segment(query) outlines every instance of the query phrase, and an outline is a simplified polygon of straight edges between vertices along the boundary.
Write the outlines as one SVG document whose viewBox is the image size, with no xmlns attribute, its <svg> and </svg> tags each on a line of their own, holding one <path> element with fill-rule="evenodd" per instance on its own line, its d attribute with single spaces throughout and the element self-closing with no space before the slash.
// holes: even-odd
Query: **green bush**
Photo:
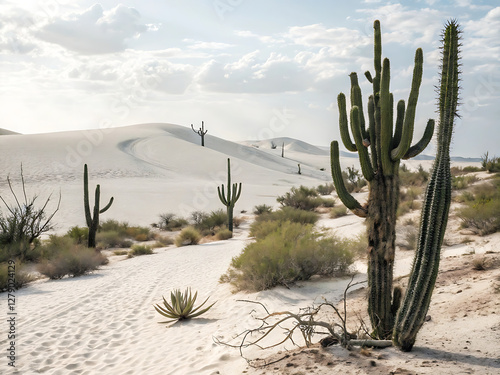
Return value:
<svg viewBox="0 0 500 375">
<path fill-rule="evenodd" d="M 115 248 L 126 248 L 131 247 L 133 243 L 131 240 L 124 238 L 123 234 L 120 234 L 118 231 L 112 230 L 108 231 L 102 231 L 97 233 L 96 237 L 97 247 L 102 249 Z"/>
<path fill-rule="evenodd" d="M 467 188 L 473 183 L 478 181 L 478 178 L 474 175 L 468 175 L 466 176 L 458 176 L 452 177 L 452 189 L 455 190 L 462 190 Z"/>
<path fill-rule="evenodd" d="M 181 246 L 194 245 L 198 244 L 202 237 L 200 233 L 193 227 L 185 227 L 180 233 L 177 237 L 175 241 L 176 246 L 181 247 Z"/>
<path fill-rule="evenodd" d="M 156 243 L 152 246 L 156 248 L 165 247 L 174 244 L 175 241 L 172 238 L 164 236 L 157 236 L 156 239 Z"/>
<path fill-rule="evenodd" d="M 494 180 L 492 182 L 475 187 L 473 194 L 474 199 L 465 202 L 466 206 L 458 210 L 457 214 L 462 222 L 461 225 L 464 228 L 468 228 L 480 235 L 485 235 L 494 233 L 500 230 L 500 180 Z"/>
<path fill-rule="evenodd" d="M 9 262 L 0 263 L 0 292 L 20 289 L 22 287 L 33 280 L 34 280 L 34 277 L 27 273 L 23 264 L 17 262 L 13 264 L 11 263 L 9 269 Z M 8 277 L 10 272 L 12 276 L 12 271 L 14 271 L 14 277 Z"/>
<path fill-rule="evenodd" d="M 337 218 L 348 215 L 347 214 L 347 208 L 344 206 L 339 206 L 332 208 L 330 212 L 330 218 L 335 219 L 333 218 Z"/>
<path fill-rule="evenodd" d="M 126 222 L 119 222 L 113 219 L 109 219 L 102 222 L 101 223 L 99 227 L 99 231 L 105 232 L 109 232 L 113 231 L 118 233 L 119 235 L 124 236 L 125 236 L 128 228 L 129 228 L 129 224 Z"/>
<path fill-rule="evenodd" d="M 229 229 L 225 228 L 223 229 L 222 229 L 216 233 L 216 239 L 219 240 L 226 240 L 232 238 L 233 234 Z"/>
<path fill-rule="evenodd" d="M 500 172 L 500 157 L 495 156 L 491 158 L 490 159 L 488 151 L 482 156 L 481 161 L 482 169 L 491 173 L 493 173 Z"/>
<path fill-rule="evenodd" d="M 183 218 L 176 217 L 176 215 L 172 213 L 163 213 L 165 214 L 160 214 L 160 220 L 157 226 L 159 228 L 163 230 L 170 231 L 174 231 L 179 230 L 185 227 L 189 224 L 187 220 Z"/>
<path fill-rule="evenodd" d="M 342 171 L 342 177 L 346 188 L 350 193 L 355 192 L 359 192 L 363 187 L 367 185 L 367 181 L 364 179 L 359 170 L 353 167 L 347 167 L 347 171 Z"/>
<path fill-rule="evenodd" d="M 191 216 L 194 226 L 197 230 L 201 232 L 205 235 L 215 235 L 218 230 L 224 226 L 227 222 L 227 211 L 220 209 L 219 210 L 213 211 L 208 214 L 200 211 L 193 212 Z"/>
<path fill-rule="evenodd" d="M 81 245 L 74 245 L 68 250 L 66 249 L 61 251 L 54 257 L 48 260 L 45 260 L 37 266 L 38 271 L 51 279 L 59 279 L 67 275 L 75 277 L 83 275 L 91 271 L 98 269 L 100 265 L 107 264 L 108 261 L 106 257 L 93 249 L 86 248 Z"/>
<path fill-rule="evenodd" d="M 83 244 L 87 243 L 88 239 L 88 228 L 86 227 L 73 226 L 68 230 L 66 235 L 75 241 L 75 243 L 79 244 Z"/>
<path fill-rule="evenodd" d="M 270 213 L 274 210 L 273 209 L 271 206 L 264 204 L 260 204 L 262 205 L 256 205 L 254 208 L 253 213 L 256 215 L 260 215 L 266 213 Z"/>
<path fill-rule="evenodd" d="M 293 207 L 282 207 L 281 209 L 270 213 L 265 213 L 257 217 L 255 221 L 278 221 L 282 222 L 287 221 L 305 224 L 314 224 L 319 220 L 319 215 L 315 212 L 292 208 Z"/>
<path fill-rule="evenodd" d="M 330 195 L 335 189 L 333 183 L 328 183 L 324 185 L 320 185 L 316 187 L 316 191 L 321 195 Z"/>
<path fill-rule="evenodd" d="M 230 282 L 239 290 L 260 291 L 279 285 L 287 286 L 299 280 L 309 280 L 313 275 L 328 276 L 340 275 L 347 273 L 354 258 L 349 248 L 349 243 L 334 237 L 328 237 L 323 233 L 316 232 L 310 224 L 305 225 L 297 223 L 284 222 L 278 224 L 275 230 L 255 242 L 248 245 L 238 257 L 233 258 L 231 265 L 227 273 L 221 277 L 221 280 Z"/>
<path fill-rule="evenodd" d="M 146 255 L 153 254 L 153 251 L 151 247 L 149 246 L 135 244 L 131 247 L 131 251 L 129 253 L 129 257 L 137 256 L 142 255 Z"/>
<path fill-rule="evenodd" d="M 284 207 L 290 207 L 303 210 L 312 211 L 321 206 L 326 207 L 333 207 L 334 203 L 334 200 L 320 197 L 316 189 L 312 188 L 308 188 L 304 186 L 298 187 L 300 188 L 292 187 L 290 192 L 285 193 L 285 195 L 277 197 L 277 201 Z"/>
<path fill-rule="evenodd" d="M 419 165 L 418 170 L 414 172 L 409 171 L 407 167 L 404 164 L 400 166 L 399 172 L 400 184 L 402 186 L 425 186 L 429 178 L 429 172 L 425 171 L 421 164 Z"/>
</svg>

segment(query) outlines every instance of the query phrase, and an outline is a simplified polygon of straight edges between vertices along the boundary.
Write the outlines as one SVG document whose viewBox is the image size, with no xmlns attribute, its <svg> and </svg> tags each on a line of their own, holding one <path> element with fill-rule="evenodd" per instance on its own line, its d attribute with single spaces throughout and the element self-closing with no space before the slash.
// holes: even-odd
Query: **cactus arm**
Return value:
<svg viewBox="0 0 500 375">
<path fill-rule="evenodd" d="M 362 217 L 366 217 L 368 210 L 361 205 L 347 190 L 343 181 L 342 176 L 339 159 L 339 149 L 337 140 L 331 143 L 331 171 L 334 184 L 339 198 L 345 206 L 358 216 Z"/>
<path fill-rule="evenodd" d="M 383 171 L 386 176 L 392 175 L 393 169 L 393 165 L 390 156 L 390 146 L 392 142 L 392 124 L 391 119 L 392 115 L 391 111 L 389 87 L 390 79 L 390 61 L 385 57 L 383 64 L 380 87 L 380 106 L 381 126 L 380 133 L 381 153 L 380 157 Z"/>
<path fill-rule="evenodd" d="M 351 85 L 351 108 L 357 105 L 359 113 L 359 126 L 361 130 L 361 134 L 363 140 L 368 138 L 365 127 L 365 122 L 363 110 L 362 97 L 361 91 L 358 80 L 357 74 L 353 71 L 350 75 Z"/>
<path fill-rule="evenodd" d="M 392 160 L 400 160 L 407 152 L 411 144 L 413 135 L 415 115 L 419 91 L 420 85 L 422 80 L 423 66 L 423 53 L 421 48 L 417 48 L 415 55 L 415 64 L 414 66 L 412 83 L 406 111 L 402 133 L 401 140 L 396 148 L 392 150 L 391 155 Z"/>
<path fill-rule="evenodd" d="M 373 25 L 374 31 L 374 62 L 375 76 L 373 80 L 373 88 L 375 96 L 380 91 L 381 69 L 382 44 L 381 39 L 381 31 L 380 24 L 379 20 L 375 20 Z"/>
<path fill-rule="evenodd" d="M 88 182 L 88 168 L 86 163 L 84 166 L 84 206 L 86 222 L 89 228 L 92 224 L 92 219 L 90 209 L 89 197 Z"/>
<path fill-rule="evenodd" d="M 365 76 L 370 83 L 373 83 L 373 78 L 370 71 L 365 71 Z"/>
<path fill-rule="evenodd" d="M 237 202 L 241 194 L 241 191 L 242 183 L 236 184 L 237 183 L 233 184 L 233 197 L 232 201 L 233 205 Z"/>
<path fill-rule="evenodd" d="M 378 164 L 377 151 L 377 141 L 375 127 L 375 111 L 373 95 L 370 95 L 368 102 L 368 111 L 369 127 L 368 129 L 370 138 L 370 142 L 372 162 L 372 168 L 376 168 Z"/>
<path fill-rule="evenodd" d="M 398 146 L 401 140 L 402 133 L 404 120 L 405 110 L 405 101 L 403 100 L 399 100 L 397 106 L 397 114 L 396 118 L 395 129 L 393 137 L 393 143 L 392 147 L 395 148 Z"/>
<path fill-rule="evenodd" d="M 228 206 L 228 203 L 224 195 L 224 185 L 220 186 L 222 187 L 217 187 L 218 191 L 219 198 L 224 205 L 227 206 Z M 222 188 L 222 192 L 221 190 Z"/>
<path fill-rule="evenodd" d="M 340 93 L 337 98 L 338 107 L 339 111 L 339 125 L 341 138 L 343 143 L 347 150 L 353 152 L 357 151 L 357 147 L 351 140 L 348 127 L 348 122 L 346 106 L 346 99 L 344 94 Z"/>
<path fill-rule="evenodd" d="M 362 133 L 362 129 L 360 125 L 360 121 L 359 108 L 355 106 L 351 108 L 351 128 L 356 144 L 358 151 L 361 168 L 363 174 L 367 181 L 373 180 L 374 174 L 367 148 L 363 144 Z"/>
<path fill-rule="evenodd" d="M 427 146 L 431 140 L 434 132 L 435 122 L 433 119 L 429 119 L 426 128 L 422 137 L 419 142 L 414 145 L 408 149 L 407 153 L 404 155 L 403 159 L 407 159 L 412 158 L 420 154 Z"/>
<path fill-rule="evenodd" d="M 107 211 L 111 206 L 114 200 L 114 196 L 113 198 L 112 196 L 109 202 L 104 208 L 99 211 L 100 214 L 101 212 L 101 214 Z"/>
<path fill-rule="evenodd" d="M 438 148 L 431 178 L 426 191 L 422 213 L 418 242 L 414 260 L 408 283 L 407 292 L 397 315 L 393 335 L 393 342 L 404 351 L 410 351 L 415 343 L 417 334 L 423 324 L 428 311 L 439 268 L 440 252 L 446 228 L 451 200 L 451 179 L 449 151 L 458 102 L 459 80 L 459 55 L 458 51 L 460 35 L 456 21 L 450 21 L 446 26 L 444 37 L 444 45 L 442 51 L 442 70 L 441 74 L 439 104 L 440 117 L 438 131 Z"/>
</svg>

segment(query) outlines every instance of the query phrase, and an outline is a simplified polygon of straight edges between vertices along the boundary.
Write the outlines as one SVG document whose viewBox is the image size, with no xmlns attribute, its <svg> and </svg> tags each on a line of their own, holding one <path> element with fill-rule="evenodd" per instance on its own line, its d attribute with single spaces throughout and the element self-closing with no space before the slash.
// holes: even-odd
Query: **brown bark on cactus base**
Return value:
<svg viewBox="0 0 500 375">
<path fill-rule="evenodd" d="M 374 334 L 380 339 L 391 339 L 394 322 L 394 316 L 398 306 L 392 306 L 393 294 L 393 271 L 396 233 L 395 228 L 399 189 L 399 179 L 397 172 L 391 176 L 385 176 L 378 172 L 370 183 L 368 206 L 367 226 L 368 242 L 368 309 Z"/>
</svg>

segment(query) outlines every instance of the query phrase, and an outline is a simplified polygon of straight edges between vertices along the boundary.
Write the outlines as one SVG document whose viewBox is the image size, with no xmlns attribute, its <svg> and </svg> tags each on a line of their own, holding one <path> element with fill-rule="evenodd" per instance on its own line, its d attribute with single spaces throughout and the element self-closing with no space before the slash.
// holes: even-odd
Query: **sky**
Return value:
<svg viewBox="0 0 500 375">
<path fill-rule="evenodd" d="M 340 92 L 350 93 L 349 72 L 358 72 L 365 104 L 371 89 L 363 74 L 367 70 L 373 71 L 373 20 L 381 20 L 383 55 L 391 60 L 391 87 L 395 100 L 407 100 L 411 83 L 415 50 L 420 46 L 424 53 L 424 72 L 417 109 L 414 140 L 420 138 L 428 118 L 437 118 L 436 86 L 438 82 L 441 34 L 446 20 L 457 19 L 462 29 L 462 77 L 459 113 L 461 117 L 456 124 L 451 152 L 453 156 L 480 157 L 487 151 L 500 157 L 500 2 L 496 0 L 437 0 L 403 1 L 364 0 L 337 1 L 325 0 L 163 0 L 97 1 L 77 0 L 0 0 L 0 127 L 25 134 L 104 128 L 154 122 L 164 122 L 199 128 L 203 120 L 209 134 L 235 141 L 290 137 L 321 146 L 328 146 L 332 140 L 339 139 L 337 97 Z M 432 154 L 435 147 L 433 143 L 424 153 Z"/>
</svg>

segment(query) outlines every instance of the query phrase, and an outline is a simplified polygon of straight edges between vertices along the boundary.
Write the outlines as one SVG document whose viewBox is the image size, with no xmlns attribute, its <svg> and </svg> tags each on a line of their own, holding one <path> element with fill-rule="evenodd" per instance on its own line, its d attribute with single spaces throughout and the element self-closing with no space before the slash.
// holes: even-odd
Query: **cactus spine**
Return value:
<svg viewBox="0 0 500 375">
<path fill-rule="evenodd" d="M 451 198 L 451 180 L 449 151 L 453 128 L 454 119 L 457 114 L 457 108 L 459 85 L 459 57 L 460 35 L 458 23 L 453 20 L 447 23 L 443 36 L 442 61 L 442 70 L 440 80 L 439 107 L 438 147 L 431 178 L 426 191 L 422 210 L 418 243 L 406 293 L 397 315 L 394 329 L 393 342 L 404 351 L 410 351 L 415 343 L 417 334 L 425 320 L 438 272 L 440 256 L 440 251 L 446 228 Z"/>
<path fill-rule="evenodd" d="M 221 185 L 221 187 L 218 187 L 218 192 L 219 198 L 223 204 L 227 207 L 228 224 L 228 228 L 232 233 L 233 229 L 233 212 L 234 206 L 236 202 L 239 198 L 241 193 L 241 188 L 242 184 L 240 182 L 239 184 L 235 183 L 231 185 L 230 159 L 228 157 L 228 169 L 227 190 L 227 194 L 225 194 L 224 184 Z"/>
<path fill-rule="evenodd" d="M 191 124 L 191 127 L 194 132 L 198 134 L 201 138 L 201 146 L 205 147 L 204 146 L 204 138 L 205 134 L 209 131 L 204 129 L 204 123 L 202 120 L 202 126 L 196 131 L 193 126 L 193 124 Z"/>
<path fill-rule="evenodd" d="M 109 202 L 104 208 L 100 209 L 100 184 L 97 185 L 95 191 L 95 201 L 93 211 L 93 218 L 91 214 L 89 199 L 88 180 L 88 172 L 87 163 L 84 166 L 84 205 L 86 220 L 87 225 L 89 230 L 88 237 L 88 248 L 96 248 L 96 235 L 99 224 L 99 215 L 105 212 L 109 209 L 113 202 L 114 198 L 112 197 Z"/>
<path fill-rule="evenodd" d="M 375 77 L 369 71 L 364 74 L 373 87 L 373 94 L 369 97 L 367 109 L 368 121 L 368 130 L 366 126 L 361 91 L 356 73 L 350 73 L 351 88 L 350 99 L 351 107 L 348 120 L 345 95 L 341 92 L 338 97 L 340 135 L 346 149 L 358 153 L 362 172 L 369 185 L 369 195 L 368 202 L 362 206 L 344 187 L 340 166 L 338 141 L 333 141 L 331 145 L 331 167 L 333 180 L 338 194 L 343 203 L 358 216 L 367 218 L 368 246 L 368 285 L 369 289 L 368 310 L 375 336 L 385 339 L 391 337 L 395 313 L 398 307 L 400 290 L 396 289 L 393 296 L 393 268 L 395 249 L 395 240 L 396 214 L 399 197 L 399 179 L 398 175 L 400 160 L 418 155 L 427 145 L 433 136 L 434 120 L 429 120 L 423 138 L 413 146 L 411 146 L 417 100 L 422 77 L 423 55 L 421 48 L 416 50 L 412 84 L 407 105 L 401 99 L 396 106 L 396 122 L 393 126 L 393 96 L 390 90 L 390 62 L 387 58 L 382 61 L 382 48 L 380 23 L 377 19 L 374 23 L 374 61 Z"/>
</svg>

